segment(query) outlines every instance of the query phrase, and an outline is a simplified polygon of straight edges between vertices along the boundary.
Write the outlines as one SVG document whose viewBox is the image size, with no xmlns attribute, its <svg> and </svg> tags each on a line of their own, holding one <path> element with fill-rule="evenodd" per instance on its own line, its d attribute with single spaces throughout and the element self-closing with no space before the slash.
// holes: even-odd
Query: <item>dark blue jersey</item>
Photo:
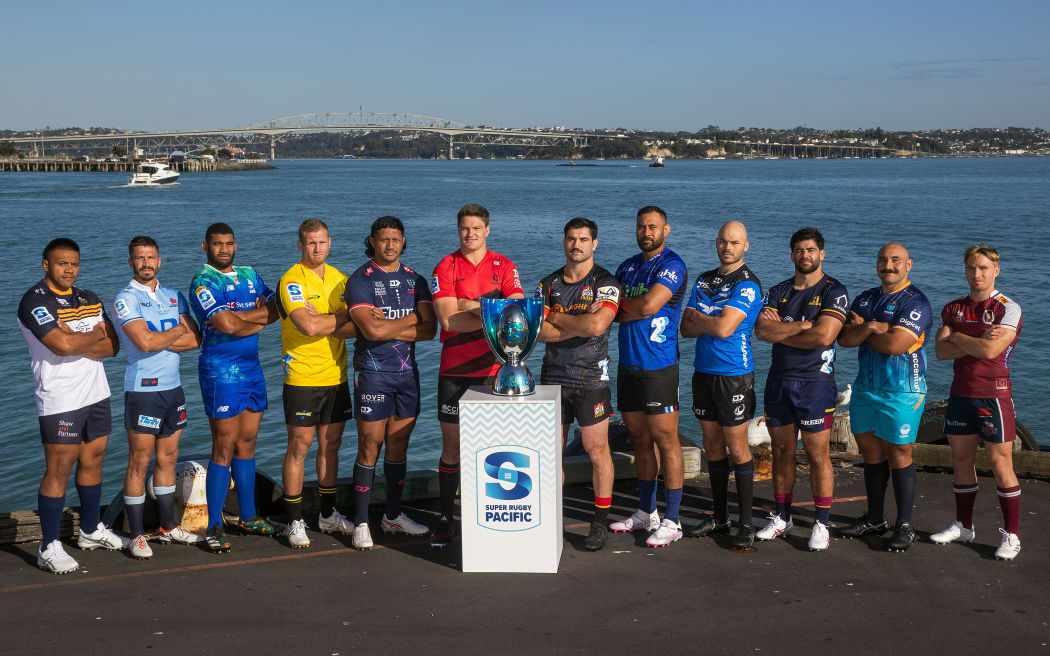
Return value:
<svg viewBox="0 0 1050 656">
<path fill-rule="evenodd" d="M 694 367 L 699 372 L 724 376 L 736 376 L 751 373 L 754 369 L 751 345 L 751 333 L 762 308 L 762 293 L 759 279 L 745 264 L 723 276 L 717 268 L 702 274 L 697 278 L 686 306 L 708 316 L 721 315 L 726 308 L 733 308 L 743 313 L 744 318 L 731 336 L 723 339 L 704 334 L 697 337 Z"/>
<path fill-rule="evenodd" d="M 667 247 L 647 261 L 641 252 L 623 262 L 617 270 L 615 276 L 620 281 L 623 299 L 642 296 L 659 283 L 672 291 L 672 298 L 652 316 L 634 321 L 621 322 L 618 330 L 619 364 L 629 369 L 644 370 L 661 369 L 678 363 L 679 357 L 677 334 L 678 324 L 683 308 L 687 271 L 684 261 Z"/>
<path fill-rule="evenodd" d="M 861 344 L 858 351 L 859 367 L 855 385 L 856 391 L 925 393 L 927 389 L 925 380 L 926 360 L 923 348 L 926 336 L 932 324 L 932 308 L 927 298 L 917 287 L 910 283 L 893 293 L 883 293 L 880 286 L 865 291 L 854 300 L 851 309 L 866 321 L 877 321 L 889 323 L 891 329 L 898 328 L 912 335 L 917 340 L 905 353 L 898 355 L 889 355 L 879 352 L 866 342 Z"/>
<path fill-rule="evenodd" d="M 777 311 L 782 321 L 805 321 L 816 322 L 821 316 L 829 316 L 844 324 L 848 313 L 849 303 L 846 287 L 826 274 L 821 280 L 808 289 L 794 290 L 794 278 L 789 278 L 770 289 L 762 306 Z M 810 349 L 801 349 L 777 342 L 772 348 L 772 358 L 769 377 L 798 380 L 834 380 L 833 365 L 836 353 L 833 346 Z"/>
<path fill-rule="evenodd" d="M 423 277 L 402 264 L 396 271 L 389 273 L 370 260 L 348 277 L 345 290 L 345 302 L 350 311 L 362 307 L 376 307 L 381 308 L 386 319 L 397 319 L 415 312 L 418 303 L 432 303 L 429 286 Z M 387 373 L 409 373 L 416 371 L 415 344 L 394 339 L 383 341 L 372 341 L 360 336 L 356 339 L 353 362 L 355 370 L 377 371 Z"/>
</svg>

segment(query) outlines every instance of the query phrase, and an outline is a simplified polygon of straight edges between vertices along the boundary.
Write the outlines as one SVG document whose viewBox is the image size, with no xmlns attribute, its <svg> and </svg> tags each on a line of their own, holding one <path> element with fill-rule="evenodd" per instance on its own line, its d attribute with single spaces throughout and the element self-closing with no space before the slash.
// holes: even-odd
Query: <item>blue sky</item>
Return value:
<svg viewBox="0 0 1050 656">
<path fill-rule="evenodd" d="M 3 11 L 5 56 L 0 59 L 0 128 L 29 129 L 50 126 L 103 126 L 145 130 L 226 128 L 292 115 L 358 109 L 424 114 L 472 124 L 696 130 L 712 123 L 730 129 L 738 126 L 908 129 L 1024 126 L 1050 128 L 1050 3 L 1042 2 L 617 2 L 445 3 L 134 2 L 7 2 Z"/>
</svg>

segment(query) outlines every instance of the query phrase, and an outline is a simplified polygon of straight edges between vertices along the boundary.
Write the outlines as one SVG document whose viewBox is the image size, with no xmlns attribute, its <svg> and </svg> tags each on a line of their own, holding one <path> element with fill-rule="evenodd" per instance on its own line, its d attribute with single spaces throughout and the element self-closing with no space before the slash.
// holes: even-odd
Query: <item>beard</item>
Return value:
<svg viewBox="0 0 1050 656">
<path fill-rule="evenodd" d="M 637 243 L 640 249 L 645 252 L 652 252 L 662 247 L 665 241 L 663 236 L 657 236 L 652 239 L 647 248 L 647 242 L 642 239 L 638 239 Z"/>
<path fill-rule="evenodd" d="M 218 269 L 222 269 L 232 265 L 234 259 L 235 253 L 230 255 L 226 261 L 223 261 L 216 258 L 209 252 L 207 256 L 207 263 L 214 268 Z"/>
<path fill-rule="evenodd" d="M 796 262 L 795 267 L 797 272 L 807 275 L 814 272 L 819 268 L 821 263 L 817 260 L 813 260 L 809 265 L 804 265 Z"/>
</svg>

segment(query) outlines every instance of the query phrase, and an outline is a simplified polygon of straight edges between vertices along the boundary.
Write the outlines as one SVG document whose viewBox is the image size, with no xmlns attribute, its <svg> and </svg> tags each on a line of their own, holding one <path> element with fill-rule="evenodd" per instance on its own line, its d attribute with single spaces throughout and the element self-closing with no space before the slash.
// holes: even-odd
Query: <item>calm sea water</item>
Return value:
<svg viewBox="0 0 1050 656">
<path fill-rule="evenodd" d="M 1045 327 L 1050 319 L 1045 253 L 1050 217 L 1050 158 L 995 159 L 672 161 L 663 169 L 650 169 L 642 162 L 607 164 L 601 167 L 556 167 L 553 162 L 497 161 L 278 161 L 274 171 L 183 175 L 180 186 L 160 189 L 127 188 L 125 174 L 0 174 L 0 271 L 4 279 L 0 300 L 8 309 L 6 330 L 0 331 L 0 356 L 8 393 L 0 409 L 0 511 L 33 507 L 43 466 L 26 345 L 16 325 L 15 311 L 22 293 L 41 278 L 40 251 L 55 236 L 73 236 L 82 246 L 80 285 L 96 291 L 108 304 L 130 277 L 125 246 L 132 236 L 146 233 L 159 241 L 164 261 L 158 279 L 183 291 L 204 259 L 200 244 L 207 224 L 224 220 L 236 229 L 239 246 L 236 262 L 255 266 L 271 286 L 298 257 L 295 229 L 304 217 L 321 217 L 331 226 L 334 242 L 329 263 L 349 273 L 365 260 L 362 243 L 372 220 L 387 213 L 403 218 L 409 246 L 402 261 L 428 276 L 439 259 L 456 248 L 455 212 L 469 201 L 489 207 L 493 218 L 489 247 L 515 260 L 529 293 L 539 279 L 562 264 L 561 228 L 573 216 L 591 217 L 600 224 L 598 262 L 611 270 L 637 250 L 633 233 L 634 213 L 642 205 L 658 204 L 668 212 L 672 230 L 667 243 L 686 260 L 690 277 L 717 264 L 712 239 L 725 219 L 742 219 L 750 230 L 751 249 L 746 260 L 767 288 L 792 275 L 787 242 L 792 231 L 807 224 L 821 228 L 828 242 L 825 270 L 845 283 L 852 296 L 879 283 L 874 270 L 876 249 L 891 239 L 910 246 L 915 263 L 911 278 L 938 308 L 967 291 L 960 258 L 965 247 L 980 240 L 994 244 L 1003 255 L 999 289 L 1022 304 L 1026 325 L 1012 360 L 1017 415 L 1042 442 L 1050 445 L 1050 412 L 1044 398 L 1050 349 Z M 259 437 L 259 467 L 278 478 L 286 441 L 281 404 L 280 334 L 275 324 L 261 334 L 261 350 L 271 403 Z M 434 467 L 440 448 L 435 395 L 439 349 L 437 341 L 419 346 L 424 406 L 409 453 L 411 468 Z M 122 403 L 124 354 L 105 363 L 113 393 L 113 432 L 105 465 L 104 500 L 119 492 L 127 459 Z M 183 356 L 182 374 L 191 418 L 180 447 L 183 455 L 209 453 L 210 437 L 197 383 L 195 353 Z M 936 362 L 928 346 L 930 399 L 947 397 L 951 366 Z M 856 371 L 855 350 L 840 350 L 837 371 L 838 387 L 851 383 Z M 682 408 L 689 408 L 692 344 L 682 342 Z M 356 450 L 356 431 L 348 425 L 341 453 L 342 472 L 349 475 Z M 769 345 L 756 341 L 756 383 L 761 391 L 769 359 Z M 681 414 L 681 431 L 695 438 L 699 433 L 694 417 Z M 542 346 L 528 362 L 538 374 Z"/>
</svg>

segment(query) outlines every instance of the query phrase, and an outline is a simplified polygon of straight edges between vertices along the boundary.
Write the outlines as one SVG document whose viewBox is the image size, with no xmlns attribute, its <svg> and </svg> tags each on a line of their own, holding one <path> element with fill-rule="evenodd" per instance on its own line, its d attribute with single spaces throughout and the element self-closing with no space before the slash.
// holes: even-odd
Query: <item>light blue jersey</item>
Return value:
<svg viewBox="0 0 1050 656">
<path fill-rule="evenodd" d="M 115 297 L 113 306 L 115 323 L 122 349 L 127 355 L 128 364 L 125 376 L 125 392 L 165 391 L 181 386 L 179 370 L 179 354 L 168 349 L 150 353 L 140 351 L 124 332 L 124 325 L 139 320 L 145 321 L 151 331 L 160 332 L 171 329 L 179 323 L 180 315 L 189 315 L 188 303 L 181 292 L 158 284 L 155 292 L 147 286 L 133 280 Z"/>
</svg>

